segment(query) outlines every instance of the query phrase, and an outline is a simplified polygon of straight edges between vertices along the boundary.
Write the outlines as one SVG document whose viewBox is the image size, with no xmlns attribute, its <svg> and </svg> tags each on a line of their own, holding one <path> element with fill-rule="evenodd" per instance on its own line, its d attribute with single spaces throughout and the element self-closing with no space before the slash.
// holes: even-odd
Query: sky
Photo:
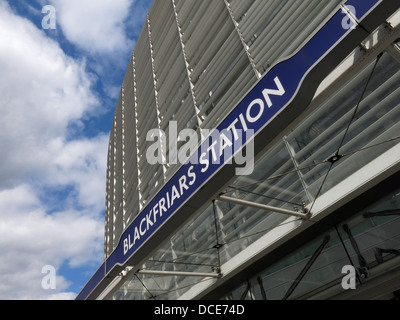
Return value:
<svg viewBox="0 0 400 320">
<path fill-rule="evenodd" d="M 104 222 L 107 148 L 116 102 L 131 54 L 151 4 L 152 0 L 0 0 L 0 235 L 0 300 L 73 300 L 104 260 Z M 45 6 L 53 6 L 54 11 L 42 10 Z"/>
</svg>

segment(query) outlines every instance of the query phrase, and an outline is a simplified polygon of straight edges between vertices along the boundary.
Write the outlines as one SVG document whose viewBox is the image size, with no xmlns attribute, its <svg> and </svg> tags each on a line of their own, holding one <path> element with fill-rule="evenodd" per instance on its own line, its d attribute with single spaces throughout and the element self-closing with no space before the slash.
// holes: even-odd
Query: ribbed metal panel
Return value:
<svg viewBox="0 0 400 320">
<path fill-rule="evenodd" d="M 247 44 L 250 57 L 254 62 L 257 70 L 262 74 L 273 64 L 278 60 L 291 54 L 308 38 L 319 24 L 332 12 L 335 7 L 343 1 L 339 0 L 307 0 L 303 1 L 291 0 L 227 0 L 230 6 L 232 13 L 245 42 Z"/>
<path fill-rule="evenodd" d="M 150 165 L 146 158 L 146 150 L 155 141 L 146 141 L 147 132 L 152 129 L 162 129 L 169 142 L 169 125 L 171 121 L 177 121 L 177 133 L 186 128 L 195 129 L 199 134 L 202 129 L 213 129 L 238 102 L 269 66 L 277 60 L 293 52 L 329 14 L 340 0 L 314 0 L 300 1 L 290 0 L 201 0 L 173 0 L 169 1 L 154 1 L 136 45 L 125 76 L 114 120 L 112 162 L 109 166 L 110 174 L 107 192 L 108 216 L 113 216 L 107 223 L 109 231 L 106 236 L 112 234 L 114 248 L 124 229 L 154 195 L 165 181 L 169 179 L 180 166 L 179 160 L 169 154 L 169 145 L 166 146 L 164 164 Z M 178 150 L 184 142 L 178 142 Z M 107 252 L 111 252 L 108 243 Z"/>
<path fill-rule="evenodd" d="M 138 144 L 137 148 L 139 152 L 139 160 L 138 164 L 139 170 L 139 179 L 140 201 L 143 206 L 161 186 L 164 181 L 162 165 L 150 165 L 146 158 L 146 151 L 152 142 L 146 141 L 147 134 L 149 130 L 158 128 L 158 124 L 156 100 L 151 53 L 148 25 L 145 23 L 143 30 L 139 37 L 134 51 L 135 65 L 135 73 L 136 89 L 137 107 L 136 109 L 137 115 Z"/>
<path fill-rule="evenodd" d="M 139 204 L 138 173 L 137 162 L 136 124 L 135 126 L 135 111 L 136 105 L 135 101 L 134 78 L 134 70 L 133 59 L 131 57 L 127 70 L 122 87 L 124 88 L 124 167 L 124 208 L 125 212 L 124 221 L 124 229 L 138 214 L 140 209 Z"/>
<path fill-rule="evenodd" d="M 177 121 L 178 132 L 185 128 L 198 130 L 214 128 L 240 100 L 272 64 L 294 53 L 342 1 L 334 0 L 155 0 L 151 8 L 128 65 L 117 106 L 110 138 L 107 170 L 105 255 L 111 253 L 125 228 L 179 167 L 179 163 L 173 165 L 167 147 L 165 163 L 150 165 L 146 158 L 146 151 L 153 142 L 145 141 L 148 130 L 161 128 L 168 135 L 170 121 Z M 252 201 L 290 209 L 304 201 L 310 203 L 314 198 L 330 164 L 313 165 L 327 159 L 335 152 L 371 68 L 367 68 L 296 128 L 260 158 L 253 174 L 239 178 L 232 185 L 230 195 Z M 368 94 L 360 106 L 360 114 L 351 128 L 342 150 L 346 152 L 370 146 L 395 136 L 399 129 L 400 74 L 396 62 L 386 54 L 380 63 Z M 220 223 L 220 235 L 226 243 L 278 225 L 286 218 L 274 213 L 217 202 L 216 208 Z M 213 217 L 214 211 L 210 206 L 205 211 L 202 219 L 194 220 L 189 228 L 176 235 L 167 246 L 170 250 L 159 251 L 154 258 L 161 260 L 183 251 L 201 251 L 214 241 L 204 229 L 204 222 Z M 354 157 L 334 165 L 327 188 L 375 157 L 377 153 L 368 153 L 361 157 Z M 226 260 L 241 248 L 232 246 L 224 252 Z M 211 258 L 204 254 L 195 261 L 200 264 Z M 307 169 L 295 171 L 298 167 Z M 280 178 L 267 179 L 276 176 Z"/>
<path fill-rule="evenodd" d="M 121 90 L 117 105 L 115 112 L 114 121 L 114 155 L 113 160 L 114 164 L 113 195 L 113 246 L 115 247 L 118 243 L 119 239 L 118 235 L 122 233 L 123 227 L 123 168 L 123 150 L 122 135 L 123 131 L 122 122 L 122 114 L 123 94 L 123 90 Z"/>
<path fill-rule="evenodd" d="M 169 125 L 171 121 L 176 121 L 177 125 L 177 133 L 186 128 L 197 130 L 196 112 L 191 92 L 190 83 L 187 74 L 185 60 L 180 41 L 179 30 L 177 25 L 172 1 L 166 1 L 162 2 L 155 2 L 148 15 L 153 53 L 153 57 L 155 88 L 157 95 L 157 103 L 159 118 L 159 127 L 166 135 L 167 144 L 166 155 L 166 161 L 164 165 L 166 180 L 179 168 L 180 164 L 168 153 L 169 129 Z"/>
<path fill-rule="evenodd" d="M 193 85 L 193 90 L 197 107 L 199 111 L 198 115 L 202 129 L 213 129 L 221 119 L 222 114 L 226 114 L 243 95 L 257 79 L 252 69 L 250 61 L 245 53 L 243 45 L 224 1 L 192 1 L 176 1 L 177 16 L 182 35 L 182 39 L 186 52 L 186 58 L 190 73 L 190 80 Z M 239 83 L 242 85 L 238 91 Z"/>
<path fill-rule="evenodd" d="M 109 142 L 107 162 L 106 185 L 106 195 L 105 218 L 105 235 L 104 246 L 105 256 L 108 256 L 113 249 L 112 239 L 113 231 L 113 225 L 112 221 L 113 213 L 113 160 L 112 162 L 113 156 L 113 130 L 111 130 L 110 140 Z"/>
</svg>

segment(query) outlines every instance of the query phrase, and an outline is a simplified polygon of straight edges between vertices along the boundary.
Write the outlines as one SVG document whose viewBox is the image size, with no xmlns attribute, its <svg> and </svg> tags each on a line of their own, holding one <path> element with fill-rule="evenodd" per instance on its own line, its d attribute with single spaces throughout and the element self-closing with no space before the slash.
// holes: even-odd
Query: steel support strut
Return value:
<svg viewBox="0 0 400 320">
<path fill-rule="evenodd" d="M 275 212 L 299 217 L 303 219 L 307 219 L 310 217 L 310 213 L 305 210 L 307 209 L 303 208 L 302 211 L 289 210 L 281 208 L 275 207 L 270 206 L 241 199 L 234 198 L 221 195 L 218 199 L 222 201 L 230 202 L 236 204 L 250 207 L 257 208 L 262 210 Z"/>
</svg>

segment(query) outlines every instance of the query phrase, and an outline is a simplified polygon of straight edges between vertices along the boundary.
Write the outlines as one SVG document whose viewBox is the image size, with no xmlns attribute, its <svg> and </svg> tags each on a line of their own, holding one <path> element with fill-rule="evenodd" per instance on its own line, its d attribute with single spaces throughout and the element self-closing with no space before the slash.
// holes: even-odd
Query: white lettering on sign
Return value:
<svg viewBox="0 0 400 320">
<path fill-rule="evenodd" d="M 286 92 L 279 78 L 275 76 L 274 81 L 276 88 L 264 88 L 258 92 L 260 97 L 251 101 L 237 117 L 227 124 L 225 129 L 203 130 L 203 134 L 208 137 L 197 147 L 201 139 L 194 130 L 186 129 L 178 134 L 176 120 L 169 123 L 168 148 L 170 159 L 167 158 L 166 134 L 163 130 L 157 129 L 150 130 L 146 137 L 147 141 L 155 142 L 146 150 L 146 158 L 150 164 L 166 164 L 168 159 L 169 164 L 177 164 L 177 160 L 189 166 L 186 172 L 177 179 L 175 183 L 170 186 L 166 185 L 152 208 L 146 208 L 148 211 L 128 233 L 122 240 L 123 252 L 125 256 L 134 246 L 137 242 L 153 233 L 152 229 L 157 228 L 157 222 L 183 195 L 185 199 L 195 191 L 190 188 L 198 178 L 204 182 L 208 176 L 207 172 L 214 164 L 231 164 L 234 158 L 237 165 L 246 165 L 236 169 L 236 175 L 247 175 L 252 173 L 254 169 L 254 129 L 249 129 L 250 125 L 260 120 L 263 116 L 273 105 L 271 96 L 283 96 Z M 177 152 L 177 141 L 186 141 L 190 140 Z M 242 154 L 244 145 L 246 145 L 245 155 Z M 197 169 L 195 165 L 201 165 Z M 202 175 L 201 179 L 196 175 Z M 188 151 L 191 156 L 187 156 Z"/>
<path fill-rule="evenodd" d="M 275 76 L 274 81 L 277 89 L 272 89 L 266 88 L 262 90 L 262 96 L 264 100 L 260 98 L 254 99 L 247 107 L 245 111 L 236 118 L 223 130 L 213 129 L 214 130 L 203 129 L 202 134 L 205 136 L 211 136 L 212 140 L 207 144 L 203 143 L 200 149 L 197 147 L 201 140 L 201 135 L 198 135 L 196 131 L 191 129 L 184 129 L 178 134 L 178 126 L 176 121 L 170 121 L 168 131 L 168 146 L 167 143 L 167 135 L 162 129 L 153 129 L 149 130 L 146 136 L 146 140 L 154 143 L 149 146 L 146 151 L 146 157 L 147 161 L 150 165 L 161 164 L 166 164 L 170 165 L 179 163 L 185 164 L 190 154 L 192 155 L 190 163 L 195 165 L 200 164 L 203 166 L 201 172 L 206 172 L 210 164 L 233 163 L 228 161 L 233 157 L 238 165 L 245 165 L 245 168 L 237 168 L 236 175 L 247 175 L 251 174 L 254 163 L 254 151 L 253 144 L 249 143 L 245 157 L 240 152 L 234 155 L 230 152 L 241 148 L 246 134 L 246 138 L 251 137 L 255 132 L 248 130 L 248 124 L 254 123 L 260 120 L 265 111 L 265 104 L 269 109 L 274 105 L 270 96 L 283 96 L 286 92 L 279 78 Z M 177 149 L 177 141 L 185 142 L 178 151 Z M 197 155 L 200 150 L 200 156 Z"/>
<path fill-rule="evenodd" d="M 166 193 L 150 210 L 141 220 L 138 226 L 134 227 L 133 234 L 128 234 L 126 238 L 123 241 L 123 247 L 124 255 L 134 246 L 136 242 L 146 235 L 152 227 L 156 224 L 158 217 L 162 217 L 163 213 L 167 212 L 174 203 L 179 198 L 188 190 L 190 186 L 194 184 L 196 180 L 196 174 L 194 171 L 194 166 L 190 166 L 188 170 L 186 175 L 181 176 L 179 180 L 178 186 L 173 185 L 170 191 L 166 192 Z"/>
</svg>

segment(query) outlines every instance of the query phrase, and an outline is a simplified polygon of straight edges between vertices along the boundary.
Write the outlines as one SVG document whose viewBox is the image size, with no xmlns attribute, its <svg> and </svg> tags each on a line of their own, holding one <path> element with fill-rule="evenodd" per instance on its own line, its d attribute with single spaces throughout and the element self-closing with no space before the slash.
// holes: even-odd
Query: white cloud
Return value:
<svg viewBox="0 0 400 320">
<path fill-rule="evenodd" d="M 57 14 L 57 21 L 61 27 L 67 39 L 86 51 L 92 53 L 107 53 L 124 50 L 128 49 L 132 42 L 127 37 L 124 28 L 124 23 L 128 16 L 133 0 L 67 0 L 51 0 L 51 3 L 55 6 Z"/>
<path fill-rule="evenodd" d="M 80 204 L 86 207 L 95 207 L 96 212 L 104 208 L 105 186 L 106 160 L 109 135 L 100 135 L 91 139 L 82 139 L 78 141 L 72 141 L 65 144 L 59 141 L 54 156 L 50 184 L 67 185 L 74 185 L 78 191 L 78 199 Z"/>
<path fill-rule="evenodd" d="M 87 112 L 92 112 L 99 103 L 91 92 L 90 79 L 85 72 L 85 63 L 77 62 L 65 55 L 56 42 L 48 39 L 43 32 L 29 22 L 10 13 L 4 2 L 0 2 L 0 32 L 0 64 L 2 68 L 2 77 L 0 77 L 0 95 L 1 119 L 0 144 L 2 148 L 2 156 L 0 160 L 0 167 L 9 169 L 0 171 L 0 188 L 11 184 L 27 174 L 42 174 L 47 170 L 52 159 L 51 154 L 59 139 L 64 139 L 66 129 L 69 123 L 80 118 Z"/>
<path fill-rule="evenodd" d="M 0 299 L 47 299 L 54 294 L 58 297 L 66 296 L 59 293 L 68 288 L 69 281 L 62 276 L 56 277 L 56 290 L 47 291 L 42 288 L 42 280 L 45 275 L 41 272 L 44 265 L 51 265 L 57 267 L 66 261 L 72 267 L 80 265 L 84 262 L 93 261 L 98 262 L 99 253 L 103 250 L 99 244 L 103 237 L 102 228 L 102 222 L 80 212 L 60 212 L 52 215 L 48 215 L 44 206 L 35 195 L 34 190 L 25 184 L 13 189 L 0 192 L 0 232 L 2 236 L 0 242 Z"/>
<path fill-rule="evenodd" d="M 61 266 L 67 265 L 71 268 L 89 264 L 98 264 L 102 260 L 104 223 L 102 212 L 104 206 L 107 136 L 103 134 L 90 138 L 67 140 L 69 124 L 101 110 L 100 103 L 92 91 L 92 81 L 86 70 L 85 62 L 75 60 L 65 54 L 56 42 L 50 39 L 29 21 L 14 14 L 4 0 L 0 0 L 0 64 L 2 72 L 0 79 L 0 145 L 1 149 L 0 170 L 0 299 L 62 299 L 73 298 L 76 293 L 67 290 L 72 281 L 65 275 L 57 274 L 57 289 L 48 291 L 42 290 L 41 281 L 44 276 L 41 272 L 43 265 L 53 265 L 58 271 Z M 50 208 L 43 190 L 68 187 L 74 190 L 73 195 L 64 195 L 72 199 L 63 199 L 64 205 Z"/>
</svg>

